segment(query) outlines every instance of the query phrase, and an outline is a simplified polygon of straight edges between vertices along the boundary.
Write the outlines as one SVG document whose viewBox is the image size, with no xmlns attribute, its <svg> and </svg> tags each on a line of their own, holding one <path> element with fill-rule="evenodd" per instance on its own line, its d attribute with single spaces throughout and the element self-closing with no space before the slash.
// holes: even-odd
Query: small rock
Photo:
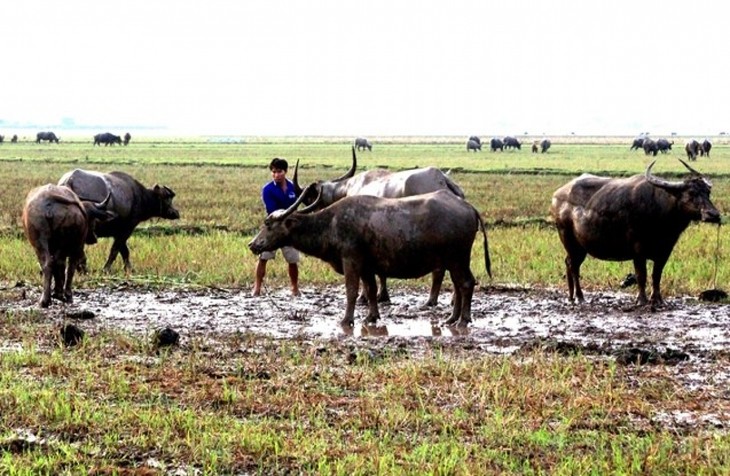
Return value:
<svg viewBox="0 0 730 476">
<path fill-rule="evenodd" d="M 60 334 L 62 339 L 65 346 L 70 347 L 75 346 L 80 343 L 83 339 L 85 334 L 83 330 L 72 324 L 66 324 L 61 327 Z"/>
</svg>

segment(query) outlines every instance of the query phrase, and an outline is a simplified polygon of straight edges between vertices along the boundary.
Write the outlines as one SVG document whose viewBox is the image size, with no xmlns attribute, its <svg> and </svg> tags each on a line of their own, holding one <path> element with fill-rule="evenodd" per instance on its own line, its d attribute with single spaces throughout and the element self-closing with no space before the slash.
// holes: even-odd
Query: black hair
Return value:
<svg viewBox="0 0 730 476">
<path fill-rule="evenodd" d="M 277 169 L 282 170 L 286 172 L 288 169 L 288 163 L 285 159 L 279 158 L 274 158 L 269 165 L 269 169 L 272 170 Z"/>
</svg>

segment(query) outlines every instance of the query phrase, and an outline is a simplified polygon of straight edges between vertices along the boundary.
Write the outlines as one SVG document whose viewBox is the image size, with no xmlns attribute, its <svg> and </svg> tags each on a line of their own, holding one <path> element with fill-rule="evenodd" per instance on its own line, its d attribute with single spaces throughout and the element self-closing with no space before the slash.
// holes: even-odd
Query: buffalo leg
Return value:
<svg viewBox="0 0 730 476">
<path fill-rule="evenodd" d="M 664 304 L 664 301 L 661 292 L 660 288 L 660 284 L 664 266 L 665 266 L 667 259 L 658 259 L 654 261 L 652 272 L 652 291 L 650 299 L 652 306 L 660 306 Z"/>
<path fill-rule="evenodd" d="M 104 271 L 110 271 L 114 261 L 119 254 L 121 254 L 124 264 L 124 268 L 126 272 L 131 271 L 131 264 L 129 258 L 129 250 L 126 243 L 128 236 L 116 237 L 113 242 L 108 259 L 104 267 Z"/>
<path fill-rule="evenodd" d="M 466 327 L 471 321 L 471 305 L 474 289 L 476 282 L 473 275 L 467 265 L 466 271 L 458 270 L 451 270 L 450 274 L 454 287 L 454 293 L 452 313 L 451 317 L 445 322 L 450 325 L 455 324 L 460 327 Z"/>
<path fill-rule="evenodd" d="M 383 303 L 389 303 L 390 301 L 389 293 L 387 287 L 386 280 L 386 276 L 379 276 L 380 285 L 378 291 L 377 297 L 377 301 Z"/>
<path fill-rule="evenodd" d="M 432 307 L 437 306 L 438 302 L 438 298 L 445 274 L 445 269 L 437 269 L 432 272 L 432 284 L 429 297 L 425 305 L 425 306 Z"/>
<path fill-rule="evenodd" d="M 57 256 L 54 261 L 53 268 L 53 290 L 52 297 L 61 301 L 65 301 L 64 289 L 65 277 L 65 257 L 61 257 Z"/>
<path fill-rule="evenodd" d="M 51 289 L 53 273 L 53 259 L 49 253 L 48 256 L 43 260 L 42 265 L 43 285 L 43 289 L 42 296 L 40 302 L 41 307 L 49 307 L 51 300 Z"/>
<path fill-rule="evenodd" d="M 363 290 L 367 297 L 369 310 L 366 320 L 367 323 L 374 323 L 378 320 L 379 316 L 377 297 L 377 287 L 375 277 L 373 274 L 364 276 L 362 279 L 364 290 Z"/>
<path fill-rule="evenodd" d="M 648 303 L 646 292 L 647 271 L 646 264 L 646 259 L 641 258 L 637 258 L 633 260 L 634 266 L 638 289 L 639 291 L 636 302 L 639 305 L 644 305 Z"/>
<path fill-rule="evenodd" d="M 345 315 L 341 321 L 341 325 L 350 327 L 354 326 L 354 312 L 359 289 L 360 278 L 359 273 L 359 268 L 351 262 L 347 260 L 343 260 L 343 273 L 345 277 L 346 299 L 346 304 Z"/>
<path fill-rule="evenodd" d="M 585 301 L 580 284 L 580 268 L 587 254 L 583 251 L 581 252 L 575 252 L 568 255 L 565 260 L 566 266 L 566 273 L 569 291 L 569 298 L 572 303 L 576 298 L 580 304 Z"/>
</svg>

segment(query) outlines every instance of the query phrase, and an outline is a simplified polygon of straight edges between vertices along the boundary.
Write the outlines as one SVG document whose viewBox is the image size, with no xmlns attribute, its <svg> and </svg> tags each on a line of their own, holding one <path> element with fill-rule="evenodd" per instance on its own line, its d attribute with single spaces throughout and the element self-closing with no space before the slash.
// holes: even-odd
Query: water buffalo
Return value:
<svg viewBox="0 0 730 476">
<path fill-rule="evenodd" d="M 85 242 L 93 241 L 88 233 L 91 220 L 107 220 L 114 215 L 105 210 L 106 202 L 97 203 L 82 200 L 68 187 L 49 184 L 31 190 L 26 199 L 22 214 L 23 227 L 27 238 L 35 250 L 43 274 L 43 292 L 39 303 L 43 307 L 48 307 L 52 297 L 65 302 L 72 302 L 72 284 L 75 271 L 84 254 L 83 249 Z M 51 295 L 52 280 L 54 289 Z"/>
<path fill-rule="evenodd" d="M 54 132 L 47 131 L 45 132 L 38 132 L 36 136 L 36 143 L 40 143 L 44 141 L 59 143 L 60 138 L 56 136 Z"/>
<path fill-rule="evenodd" d="M 93 231 L 98 237 L 113 237 L 114 239 L 104 270 L 109 271 L 118 254 L 122 255 L 125 271 L 129 272 L 131 268 L 128 248 L 126 242 L 139 223 L 154 217 L 170 219 L 179 219 L 179 212 L 173 206 L 172 201 L 175 194 L 170 188 L 156 184 L 151 188 L 147 188 L 131 176 L 123 172 L 117 171 L 106 173 L 76 169 L 63 175 L 57 184 L 68 186 L 79 195 L 98 201 L 111 193 L 111 200 L 106 208 L 117 214 L 115 218 L 104 223 L 99 223 Z M 80 268 L 85 269 L 85 257 Z"/>
<path fill-rule="evenodd" d="M 531 148 L 532 153 L 538 153 L 539 149 L 540 141 L 538 140 L 534 140 Z"/>
<path fill-rule="evenodd" d="M 634 139 L 630 149 L 631 150 L 643 149 L 643 145 L 645 140 L 645 136 L 639 136 Z"/>
<path fill-rule="evenodd" d="M 0 135 L 0 144 L 4 142 L 5 137 L 4 135 Z"/>
<path fill-rule="evenodd" d="M 117 144 L 121 145 L 122 141 L 121 137 L 113 134 L 109 132 L 99 133 L 94 136 L 94 146 L 103 144 L 106 146 Z"/>
<path fill-rule="evenodd" d="M 501 151 L 505 150 L 504 149 L 504 144 L 502 140 L 500 139 L 495 137 L 490 140 L 490 149 L 493 153 L 494 152 L 498 149 Z"/>
<path fill-rule="evenodd" d="M 588 254 L 601 260 L 620 261 L 633 260 L 639 292 L 637 299 L 639 305 L 646 304 L 647 260 L 653 260 L 651 305 L 657 306 L 663 303 L 660 287 L 662 271 L 679 237 L 691 221 L 720 223 L 720 214 L 710 200 L 711 183 L 680 159 L 685 167 L 692 172 L 692 176 L 683 181 L 669 182 L 650 174 L 655 161 L 649 165 L 645 173 L 627 178 L 610 178 L 584 174 L 561 187 L 553 194 L 550 212 L 556 223 L 560 238 L 567 253 L 565 261 L 570 301 L 576 298 L 583 303 L 583 295 L 580 285 L 580 267 Z"/>
<path fill-rule="evenodd" d="M 442 190 L 447 190 L 459 198 L 464 199 L 464 193 L 458 185 L 446 174 L 434 167 L 430 167 L 394 172 L 383 169 L 374 169 L 355 175 L 357 164 L 356 153 L 353 147 L 352 152 L 352 164 L 350 170 L 339 178 L 329 181 L 317 181 L 309 192 L 302 190 L 298 182 L 298 161 L 295 167 L 293 180 L 297 193 L 302 195 L 305 204 L 312 204 L 315 199 L 319 200 L 317 209 L 323 208 L 347 196 L 366 195 L 389 198 L 397 198 L 422 194 Z M 439 274 L 434 274 L 431 291 L 426 306 L 436 306 L 444 274 Z M 378 295 L 379 301 L 386 302 L 390 300 L 385 276 L 380 276 L 380 289 Z"/>
<path fill-rule="evenodd" d="M 661 138 L 656 141 L 656 147 L 659 152 L 664 153 L 668 153 L 672 148 L 672 146 L 674 142 L 672 140 L 671 142 L 666 139 L 662 138 Z"/>
<path fill-rule="evenodd" d="M 131 135 L 128 131 L 127 133 L 125 133 L 123 140 L 123 145 L 126 146 L 128 145 L 131 140 Z"/>
<path fill-rule="evenodd" d="M 355 141 L 355 146 L 358 150 L 362 150 L 366 149 L 370 151 L 372 151 L 372 144 L 365 138 L 358 137 Z"/>
<path fill-rule="evenodd" d="M 481 143 L 477 141 L 470 139 L 467 142 L 466 146 L 466 150 L 469 151 L 473 150 L 474 152 L 481 151 Z"/>
<path fill-rule="evenodd" d="M 546 153 L 551 146 L 551 141 L 548 139 L 544 139 L 540 142 L 541 152 L 542 153 Z"/>
<path fill-rule="evenodd" d="M 710 152 L 712 148 L 712 144 L 708 139 L 704 139 L 700 146 L 700 156 L 705 156 L 710 159 Z"/>
<path fill-rule="evenodd" d="M 515 137 L 507 136 L 503 139 L 504 148 L 516 149 L 521 150 L 521 144 Z"/>
<path fill-rule="evenodd" d="M 688 159 L 693 161 L 696 160 L 698 155 L 700 151 L 700 143 L 694 139 L 690 139 L 685 144 L 685 151 Z"/>
<path fill-rule="evenodd" d="M 652 139 L 648 138 L 645 138 L 643 142 L 643 148 L 646 155 L 651 155 L 656 156 L 658 152 L 658 149 L 657 142 Z"/>
<path fill-rule="evenodd" d="M 346 197 L 319 211 L 312 213 L 308 210 L 296 211 L 304 194 L 286 211 L 271 213 L 260 230 L 248 246 L 255 255 L 288 245 L 327 262 L 337 272 L 345 276 L 347 303 L 342 325 L 350 326 L 354 325 L 354 312 L 360 280 L 368 297 L 369 310 L 366 322 L 376 322 L 379 316 L 376 294 L 375 275 L 407 279 L 421 277 L 428 273 L 448 271 L 454 284 L 453 311 L 446 323 L 465 327 L 471 320 L 471 303 L 475 280 L 470 268 L 471 249 L 477 232 L 481 230 L 483 234 L 486 270 L 491 275 L 486 231 L 480 216 L 472 205 L 448 191 L 442 190 L 426 194 L 396 199 L 361 195 Z"/>
<path fill-rule="evenodd" d="M 14 134 L 11 138 L 11 143 L 16 143 L 18 142 L 18 138 L 17 134 Z"/>
</svg>

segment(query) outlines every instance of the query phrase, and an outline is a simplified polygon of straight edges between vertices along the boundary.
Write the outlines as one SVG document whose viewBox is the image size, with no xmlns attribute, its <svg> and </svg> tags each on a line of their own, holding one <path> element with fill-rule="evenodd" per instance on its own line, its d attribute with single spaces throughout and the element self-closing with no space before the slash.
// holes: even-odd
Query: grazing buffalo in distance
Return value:
<svg viewBox="0 0 730 476">
<path fill-rule="evenodd" d="M 656 141 L 656 146 L 658 151 L 662 153 L 668 153 L 672 148 L 672 146 L 674 142 L 672 140 L 671 142 L 666 139 L 662 138 L 661 138 Z"/>
<path fill-rule="evenodd" d="M 365 138 L 358 137 L 355 141 L 355 146 L 358 150 L 362 150 L 367 149 L 368 151 L 372 151 L 372 144 Z"/>
<path fill-rule="evenodd" d="M 350 170 L 339 178 L 329 181 L 319 181 L 314 183 L 309 192 L 303 191 L 298 182 L 298 161 L 295 167 L 293 181 L 297 194 L 301 195 L 305 204 L 312 204 L 316 198 L 318 202 L 317 209 L 324 208 L 347 196 L 366 195 L 388 198 L 398 198 L 423 194 L 440 190 L 446 190 L 463 200 L 465 192 L 446 174 L 434 167 L 430 167 L 394 172 L 383 169 L 374 169 L 355 175 L 357 164 L 356 153 L 353 147 L 352 152 L 352 164 Z M 433 274 L 432 288 L 426 306 L 436 306 L 444 274 Z M 385 276 L 380 276 L 380 287 L 377 299 L 382 302 L 386 302 L 390 300 Z"/>
<path fill-rule="evenodd" d="M 696 160 L 701 148 L 700 143 L 694 139 L 690 139 L 685 144 L 685 151 L 688 159 L 693 161 Z"/>
<path fill-rule="evenodd" d="M 631 150 L 643 149 L 643 145 L 646 138 L 643 136 L 639 136 L 634 139 L 630 149 Z"/>
<path fill-rule="evenodd" d="M 43 292 L 39 303 L 43 307 L 48 307 L 52 297 L 68 303 L 72 302 L 72 284 L 75 271 L 84 254 L 83 250 L 84 244 L 94 240 L 88 233 L 91 220 L 107 220 L 114 215 L 105 210 L 106 202 L 98 203 L 82 200 L 70 189 L 66 187 L 50 184 L 33 189 L 27 196 L 22 215 L 23 226 L 27 238 L 35 250 L 43 274 Z M 51 295 L 52 280 L 54 289 Z"/>
<path fill-rule="evenodd" d="M 472 151 L 473 150 L 474 152 L 481 151 L 481 143 L 477 141 L 470 139 L 467 142 L 466 146 L 466 150 L 468 151 Z"/>
<path fill-rule="evenodd" d="M 495 137 L 490 140 L 490 149 L 493 153 L 494 152 L 498 149 L 501 151 L 505 150 L 504 149 L 504 144 L 502 140 L 500 139 Z"/>
<path fill-rule="evenodd" d="M 471 320 L 471 303 L 475 281 L 470 266 L 471 250 L 476 233 L 481 230 L 483 234 L 486 270 L 491 275 L 487 236 L 481 217 L 472 205 L 448 191 L 443 190 L 426 194 L 396 199 L 361 195 L 346 197 L 314 214 L 307 209 L 296 212 L 304 194 L 286 211 L 273 213 L 267 217 L 260 231 L 248 245 L 253 253 L 258 254 L 285 246 L 291 246 L 307 254 L 321 259 L 331 265 L 335 271 L 345 276 L 347 303 L 342 325 L 352 326 L 359 284 L 362 280 L 368 300 L 369 310 L 366 321 L 371 323 L 378 321 L 379 313 L 376 297 L 375 275 L 406 279 L 423 277 L 426 273 L 449 272 L 454 285 L 453 308 L 451 316 L 445 323 L 466 326 Z"/>
<path fill-rule="evenodd" d="M 127 133 L 125 133 L 123 140 L 123 145 L 126 146 L 128 145 L 131 139 L 131 135 L 128 131 Z"/>
<path fill-rule="evenodd" d="M 10 142 L 12 143 L 16 143 L 18 142 L 18 138 L 17 134 L 14 134 L 11 138 Z"/>
<path fill-rule="evenodd" d="M 0 143 L 3 143 L 5 138 L 5 136 L 4 135 L 0 135 Z"/>
<path fill-rule="evenodd" d="M 122 255 L 125 271 L 129 272 L 131 268 L 128 248 L 126 242 L 139 223 L 154 217 L 170 219 L 179 219 L 179 212 L 173 206 L 172 201 L 175 194 L 170 188 L 156 184 L 151 188 L 147 188 L 131 176 L 123 172 L 116 171 L 105 173 L 76 169 L 67 173 L 59 180 L 58 184 L 67 186 L 80 196 L 99 201 L 111 193 L 107 209 L 116 213 L 116 218 L 100 224 L 92 231 L 99 237 L 113 237 L 114 239 L 104 270 L 109 271 L 118 254 Z M 85 270 L 85 256 L 81 268 Z"/>
<path fill-rule="evenodd" d="M 541 152 L 542 153 L 546 153 L 551 146 L 551 141 L 548 139 L 544 139 L 540 142 Z"/>
<path fill-rule="evenodd" d="M 504 136 L 503 143 L 505 148 L 515 149 L 521 150 L 521 144 L 516 138 L 509 136 L 505 137 Z"/>
<path fill-rule="evenodd" d="M 113 134 L 109 132 L 99 133 L 94 136 L 94 146 L 103 144 L 106 146 L 117 144 L 121 145 L 122 141 L 121 137 Z"/>
<path fill-rule="evenodd" d="M 712 148 L 712 144 L 708 139 L 704 139 L 700 146 L 700 154 L 701 156 L 705 156 L 710 159 L 710 152 Z"/>
<path fill-rule="evenodd" d="M 532 144 L 532 148 L 531 149 L 532 153 L 538 153 L 540 144 L 540 141 L 538 140 L 534 140 Z"/>
<path fill-rule="evenodd" d="M 478 136 L 473 135 L 468 138 L 468 141 L 474 141 L 480 145 L 482 145 L 482 141 L 481 140 Z"/>
<path fill-rule="evenodd" d="M 36 143 L 40 143 L 44 141 L 59 143 L 60 138 L 56 136 L 54 132 L 47 131 L 45 132 L 38 132 L 36 136 Z"/>
<path fill-rule="evenodd" d="M 652 139 L 648 138 L 645 138 L 643 142 L 643 148 L 646 155 L 651 155 L 656 156 L 658 152 L 658 149 L 657 142 Z"/>
<path fill-rule="evenodd" d="M 584 174 L 558 189 L 553 195 L 550 212 L 556 223 L 560 238 L 567 253 L 565 261 L 570 301 L 576 298 L 583 303 L 583 295 L 580 285 L 580 268 L 587 255 L 603 260 L 618 261 L 633 260 L 639 292 L 637 299 L 639 305 L 646 304 L 647 260 L 653 260 L 651 305 L 655 306 L 663 304 L 660 283 L 663 269 L 679 237 L 691 221 L 720 222 L 720 214 L 710 200 L 711 183 L 680 159 L 693 176 L 682 181 L 670 182 L 651 175 L 651 170 L 655 162 L 649 165 L 645 173 L 627 178 L 610 178 Z"/>
</svg>

